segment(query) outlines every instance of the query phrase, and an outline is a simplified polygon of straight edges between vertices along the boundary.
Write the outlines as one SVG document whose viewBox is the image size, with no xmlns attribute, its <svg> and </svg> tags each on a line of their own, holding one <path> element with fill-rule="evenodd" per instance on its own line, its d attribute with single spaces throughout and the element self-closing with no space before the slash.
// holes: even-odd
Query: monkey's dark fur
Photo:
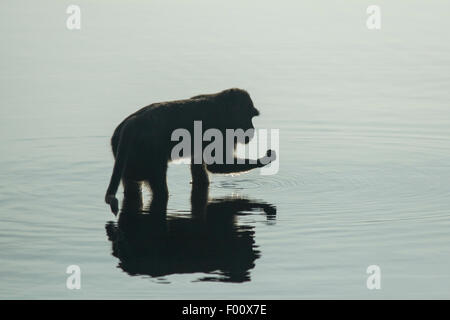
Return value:
<svg viewBox="0 0 450 320">
<path fill-rule="evenodd" d="M 112 149 L 115 159 L 115 163 L 109 186 L 105 198 L 106 203 L 110 204 L 112 210 L 115 215 L 118 211 L 118 201 L 115 196 L 121 179 L 124 187 L 125 197 L 141 197 L 141 182 L 149 183 L 154 198 L 159 196 L 163 203 L 168 197 L 168 190 L 166 182 L 166 174 L 168 162 L 171 161 L 171 151 L 178 141 L 171 141 L 172 132 L 177 129 L 182 128 L 189 131 L 193 140 L 194 134 L 194 121 L 202 121 L 202 131 L 212 128 L 219 129 L 225 138 L 225 129 L 241 129 L 246 130 L 253 129 L 252 118 L 260 113 L 254 106 L 249 94 L 244 90 L 233 88 L 215 94 L 199 95 L 189 99 L 151 104 L 139 110 L 126 118 L 116 129 L 111 140 Z M 191 163 L 192 182 L 193 188 L 197 185 L 209 185 L 207 170 L 213 173 L 226 173 L 246 171 L 263 166 L 275 157 L 274 153 L 269 151 L 264 160 L 260 159 L 253 164 L 248 163 L 240 164 L 235 157 L 234 164 L 197 164 Z"/>
</svg>

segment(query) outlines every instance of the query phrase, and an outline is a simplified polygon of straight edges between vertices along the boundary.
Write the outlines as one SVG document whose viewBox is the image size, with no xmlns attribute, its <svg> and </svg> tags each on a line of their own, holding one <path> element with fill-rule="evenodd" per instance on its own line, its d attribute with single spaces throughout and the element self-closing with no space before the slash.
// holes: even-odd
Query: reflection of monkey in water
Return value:
<svg viewBox="0 0 450 320">
<path fill-rule="evenodd" d="M 142 207 L 140 202 L 128 197 L 124 198 L 121 212 L 117 223 L 108 222 L 106 226 L 107 235 L 112 245 L 112 254 L 119 259 L 119 267 L 130 275 L 148 275 L 152 277 L 160 277 L 174 274 L 197 273 L 207 273 L 198 280 L 203 281 L 244 282 L 250 280 L 250 271 L 255 265 L 255 260 L 259 258 L 261 254 L 255 242 L 255 230 L 253 225 L 237 223 L 237 217 L 244 215 L 260 212 L 266 216 L 268 223 L 274 222 L 276 218 L 276 207 L 267 203 L 244 198 L 229 197 L 212 199 L 208 201 L 208 186 L 200 186 L 192 189 L 191 200 L 191 215 L 166 215 L 167 202 L 156 204 L 153 198 L 150 208 L 150 214 L 142 214 Z"/>
<path fill-rule="evenodd" d="M 148 183 L 153 193 L 153 197 L 158 197 L 163 201 L 168 198 L 168 191 L 166 181 L 167 164 L 171 159 L 171 152 L 177 141 L 171 141 L 172 132 L 177 129 L 185 129 L 189 131 L 193 140 L 194 134 L 194 121 L 202 121 L 202 130 L 219 129 L 225 137 L 227 129 L 242 130 L 254 129 L 251 118 L 260 114 L 254 106 L 248 93 L 240 89 L 229 89 L 218 93 L 196 96 L 190 99 L 152 104 L 139 110 L 125 119 L 116 129 L 111 140 L 115 163 L 112 175 L 105 198 L 106 203 L 110 204 L 112 210 L 115 215 L 118 211 L 118 201 L 115 196 L 121 179 L 123 183 L 125 196 L 141 196 L 141 181 Z M 208 165 L 204 163 L 196 164 L 191 162 L 191 169 L 193 185 L 209 185 L 207 170 L 213 173 L 226 173 L 246 171 L 263 166 L 274 160 L 275 156 L 274 152 L 268 151 L 266 157 L 258 159 L 254 164 L 239 161 L 235 158 L 233 164 L 215 164 Z"/>
</svg>

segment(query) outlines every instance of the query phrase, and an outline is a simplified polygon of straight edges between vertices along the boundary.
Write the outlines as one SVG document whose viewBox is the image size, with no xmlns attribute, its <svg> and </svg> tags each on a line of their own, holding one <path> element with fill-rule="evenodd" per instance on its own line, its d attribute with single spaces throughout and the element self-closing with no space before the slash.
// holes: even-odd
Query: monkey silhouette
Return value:
<svg viewBox="0 0 450 320">
<path fill-rule="evenodd" d="M 178 142 L 171 139 L 173 132 L 177 129 L 185 129 L 190 133 L 191 139 L 194 139 L 194 125 L 195 121 L 201 121 L 203 131 L 210 129 L 217 129 L 226 137 L 226 129 L 245 130 L 254 129 L 252 118 L 260 114 L 254 106 L 249 94 L 241 89 L 234 88 L 213 94 L 198 95 L 189 99 L 150 104 L 124 119 L 115 130 L 111 140 L 112 149 L 115 160 L 113 171 L 105 197 L 105 202 L 109 204 L 113 213 L 117 214 L 119 206 L 116 194 L 121 180 L 125 196 L 141 197 L 141 184 L 146 183 L 150 188 L 153 195 L 163 200 L 169 196 L 166 179 L 168 162 L 172 161 L 171 152 Z M 206 164 L 203 160 L 194 162 L 194 156 L 191 157 L 191 165 L 192 183 L 196 186 L 209 185 L 208 172 L 215 173 L 226 173 L 241 172 L 265 166 L 275 159 L 277 154 L 272 150 L 267 151 L 267 155 L 252 162 L 247 159 L 238 159 L 234 154 L 238 141 L 233 141 L 231 145 L 225 144 L 223 154 L 231 154 L 234 158 L 232 164 L 217 163 Z M 245 137 L 245 141 L 239 141 L 245 143 L 250 142 L 250 137 Z M 194 155 L 193 147 L 190 155 Z"/>
</svg>

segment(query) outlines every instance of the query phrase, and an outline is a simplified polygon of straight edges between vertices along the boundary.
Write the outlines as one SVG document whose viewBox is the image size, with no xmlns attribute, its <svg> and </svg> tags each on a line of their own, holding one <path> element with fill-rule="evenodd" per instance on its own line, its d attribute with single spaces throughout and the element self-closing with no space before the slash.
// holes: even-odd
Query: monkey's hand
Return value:
<svg viewBox="0 0 450 320">
<path fill-rule="evenodd" d="M 116 216 L 118 212 L 119 208 L 118 200 L 117 199 L 114 195 L 108 194 L 106 194 L 105 198 L 105 202 L 110 205 L 112 213 Z"/>
<path fill-rule="evenodd" d="M 265 156 L 257 160 L 258 167 L 263 167 L 269 164 L 273 161 L 276 160 L 276 152 L 273 150 L 268 150 Z"/>
</svg>

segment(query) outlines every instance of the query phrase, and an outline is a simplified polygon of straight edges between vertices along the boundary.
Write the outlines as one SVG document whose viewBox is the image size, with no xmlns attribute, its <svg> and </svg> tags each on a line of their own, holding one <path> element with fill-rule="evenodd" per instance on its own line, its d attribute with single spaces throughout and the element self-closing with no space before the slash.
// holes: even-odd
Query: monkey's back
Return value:
<svg viewBox="0 0 450 320">
<path fill-rule="evenodd" d="M 140 140 L 145 141 L 152 141 L 160 147 L 167 147 L 165 149 L 169 149 L 172 145 L 171 140 L 171 136 L 174 130 L 179 129 L 187 129 L 192 135 L 194 128 L 194 121 L 200 121 L 208 123 L 211 128 L 212 119 L 218 116 L 211 104 L 210 99 L 185 99 L 151 104 L 142 108 L 125 118 L 116 128 L 111 139 L 111 143 L 113 154 L 116 155 L 118 145 L 122 131 L 125 125 L 131 121 L 135 121 L 134 125 L 139 133 Z"/>
</svg>

